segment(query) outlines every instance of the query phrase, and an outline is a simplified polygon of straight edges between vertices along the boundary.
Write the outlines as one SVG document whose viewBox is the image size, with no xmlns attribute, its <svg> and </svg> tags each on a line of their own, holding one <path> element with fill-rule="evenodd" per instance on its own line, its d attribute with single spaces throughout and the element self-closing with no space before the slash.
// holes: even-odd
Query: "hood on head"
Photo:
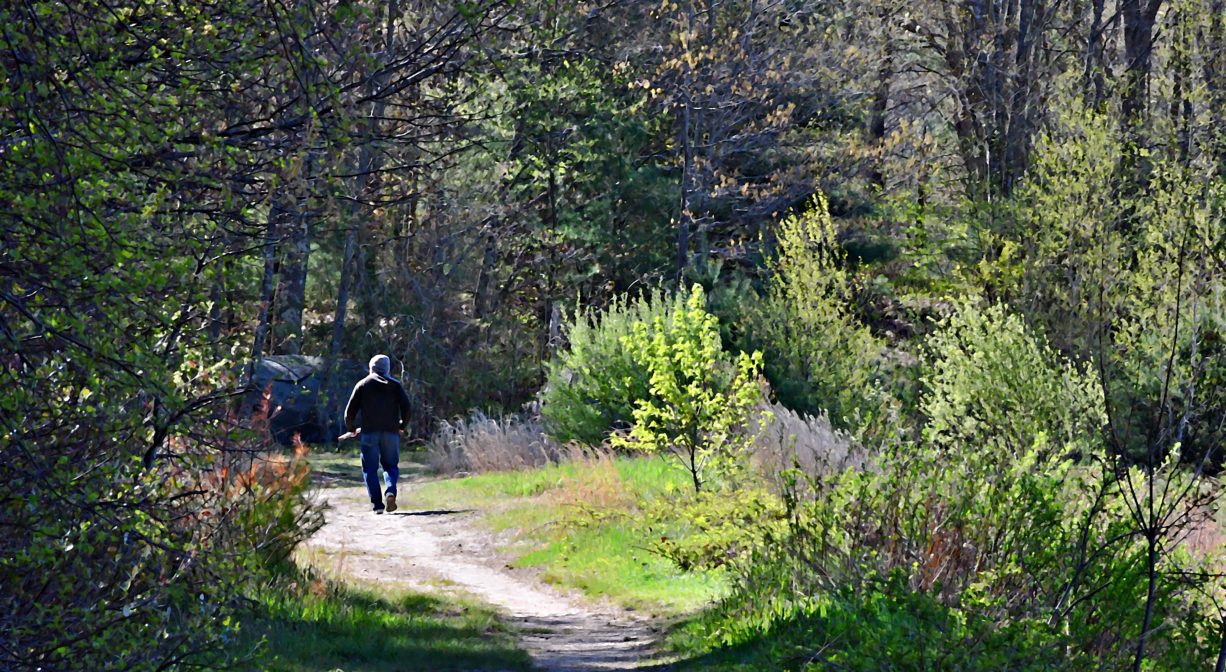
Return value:
<svg viewBox="0 0 1226 672">
<path fill-rule="evenodd" d="M 369 372 L 382 376 L 389 376 L 391 363 L 390 358 L 385 355 L 380 354 L 371 358 L 369 362 Z"/>
</svg>

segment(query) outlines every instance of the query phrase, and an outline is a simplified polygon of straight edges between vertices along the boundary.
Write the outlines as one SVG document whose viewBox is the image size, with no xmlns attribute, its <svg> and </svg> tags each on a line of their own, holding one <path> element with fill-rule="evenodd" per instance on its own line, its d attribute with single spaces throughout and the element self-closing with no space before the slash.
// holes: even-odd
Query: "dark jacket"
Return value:
<svg viewBox="0 0 1226 672">
<path fill-rule="evenodd" d="M 367 432 L 380 431 L 395 432 L 406 427 L 409 419 L 409 399 L 402 385 L 394 379 L 372 373 L 355 385 L 345 411 L 345 424 L 348 431 L 355 431 L 358 427 Z"/>
</svg>

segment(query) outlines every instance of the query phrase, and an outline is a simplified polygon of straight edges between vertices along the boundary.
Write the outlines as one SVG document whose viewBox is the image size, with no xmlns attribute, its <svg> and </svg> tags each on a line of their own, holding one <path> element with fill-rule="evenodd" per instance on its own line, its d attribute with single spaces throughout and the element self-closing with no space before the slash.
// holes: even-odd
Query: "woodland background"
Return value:
<svg viewBox="0 0 1226 672">
<path fill-rule="evenodd" d="M 414 437 L 425 440 L 441 422 L 477 409 L 492 415 L 542 411 L 553 438 L 598 443 L 634 423 L 633 402 L 594 392 L 604 360 L 576 361 L 576 331 L 599 328 L 602 315 L 659 309 L 700 289 L 727 352 L 759 352 L 764 398 L 791 412 L 823 417 L 872 454 L 932 456 L 925 474 L 946 472 L 939 455 L 996 446 L 1011 464 L 1092 463 L 1109 506 L 1091 496 L 1077 512 L 1115 510 L 1126 528 L 1101 529 L 1104 552 L 1094 552 L 1089 522 L 1068 542 L 1081 553 L 1044 621 L 1069 638 L 1042 650 L 1081 650 L 1101 667 L 1134 666 L 1164 650 L 1163 664 L 1226 660 L 1219 577 L 1212 568 L 1164 570 L 1179 530 L 1211 514 L 1226 425 L 1226 235 L 1226 6 L 1219 0 L 713 0 L 596 2 L 368 0 L 24 1 L 0 5 L 0 505 L 0 668 L 71 669 L 73 660 L 109 660 L 107 669 L 160 669 L 215 659 L 251 576 L 282 559 L 319 518 L 303 501 L 304 469 L 289 453 L 270 459 L 259 394 L 245 393 L 253 363 L 268 355 L 320 355 L 330 390 L 346 362 L 389 353 L 414 402 Z M 1021 617 L 1009 609 L 1041 601 L 1034 586 L 976 563 L 958 589 L 911 576 L 904 590 L 965 607 L 971 588 L 1010 598 L 986 611 L 997 626 Z M 1129 613 L 1073 614 L 1101 594 L 1080 582 L 1104 553 L 1139 573 Z M 1153 624 L 1180 617 L 1186 642 Z"/>
</svg>

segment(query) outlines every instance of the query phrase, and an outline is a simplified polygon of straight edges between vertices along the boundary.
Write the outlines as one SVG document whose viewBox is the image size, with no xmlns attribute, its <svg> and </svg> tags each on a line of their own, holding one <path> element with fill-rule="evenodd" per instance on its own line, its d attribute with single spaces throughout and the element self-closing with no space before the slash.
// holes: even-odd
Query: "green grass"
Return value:
<svg viewBox="0 0 1226 672">
<path fill-rule="evenodd" d="M 688 476 L 667 460 L 656 457 L 604 459 L 571 462 L 532 470 L 491 473 L 419 484 L 407 492 L 406 503 L 415 508 L 480 510 L 485 524 L 497 532 L 514 532 L 516 541 L 506 549 L 516 555 L 515 566 L 539 569 L 544 580 L 599 598 L 608 598 L 625 607 L 670 616 L 691 612 L 707 604 L 727 590 L 727 578 L 720 572 L 683 572 L 647 548 L 654 533 L 642 519 L 640 505 L 645 501 L 689 490 Z"/>
<path fill-rule="evenodd" d="M 471 604 L 403 591 L 384 596 L 369 591 L 326 581 L 301 579 L 297 582 L 262 592 L 252 615 L 244 624 L 242 642 L 247 647 L 258 646 L 258 654 L 247 669 L 275 672 L 401 672 L 461 670 L 531 670 L 528 655 L 516 648 L 510 634 L 499 623 L 493 611 Z"/>
</svg>

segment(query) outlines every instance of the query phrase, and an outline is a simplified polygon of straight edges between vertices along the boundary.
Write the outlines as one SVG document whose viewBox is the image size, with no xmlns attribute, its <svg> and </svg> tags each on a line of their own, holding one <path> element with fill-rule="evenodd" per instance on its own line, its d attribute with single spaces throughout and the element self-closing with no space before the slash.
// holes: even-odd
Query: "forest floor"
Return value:
<svg viewBox="0 0 1226 672">
<path fill-rule="evenodd" d="M 401 509 L 391 514 L 373 515 L 364 489 L 346 478 L 320 491 L 319 496 L 327 505 L 325 526 L 301 549 L 304 560 L 338 579 L 378 590 L 410 590 L 422 593 L 472 598 L 498 609 L 537 668 L 546 672 L 661 669 L 656 644 L 661 628 L 644 616 L 606 602 L 598 602 L 545 584 L 530 570 L 512 568 L 499 549 L 498 538 L 478 525 L 480 510 L 413 510 L 411 493 L 419 477 L 411 476 L 400 483 Z"/>
</svg>

